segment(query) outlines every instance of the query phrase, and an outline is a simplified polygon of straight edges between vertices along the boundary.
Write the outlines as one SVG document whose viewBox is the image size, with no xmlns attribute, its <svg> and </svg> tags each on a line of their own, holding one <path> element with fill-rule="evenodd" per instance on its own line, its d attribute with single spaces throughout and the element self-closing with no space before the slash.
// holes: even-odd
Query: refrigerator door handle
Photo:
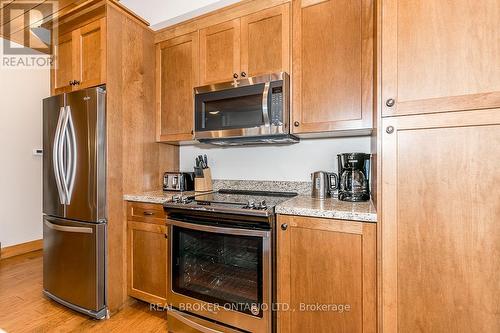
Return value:
<svg viewBox="0 0 500 333">
<path fill-rule="evenodd" d="M 75 180 L 77 163 L 77 145 L 76 141 L 75 128 L 73 122 L 70 106 L 66 106 L 67 121 L 66 134 L 66 139 L 68 143 L 68 163 L 67 167 L 68 169 L 66 172 L 68 188 L 66 197 L 68 206 L 70 203 L 73 192 Z"/>
<path fill-rule="evenodd" d="M 44 222 L 47 227 L 53 230 L 65 232 L 79 233 L 83 233 L 92 234 L 93 232 L 92 228 L 84 227 L 77 227 L 65 226 L 54 224 L 46 220 Z"/>
<path fill-rule="evenodd" d="M 62 131 L 61 131 L 63 119 L 65 114 L 65 110 L 64 107 L 61 107 L 60 110 L 57 124 L 54 139 L 52 155 L 53 159 L 53 167 L 54 175 L 59 196 L 60 203 L 65 205 L 66 199 L 64 192 L 63 192 L 61 176 L 60 163 L 59 157 L 60 157 L 59 151 L 59 147 L 61 142 Z"/>
<path fill-rule="evenodd" d="M 61 131 L 60 139 L 59 139 L 57 155 L 59 171 L 61 182 L 62 190 L 64 194 L 64 200 L 63 204 L 68 204 L 68 175 L 67 166 L 64 160 L 64 153 L 66 149 L 67 157 L 71 157 L 71 154 L 67 148 L 67 141 L 68 133 L 67 129 L 68 123 L 67 109 L 65 106 L 63 113 L 63 117 Z"/>
</svg>

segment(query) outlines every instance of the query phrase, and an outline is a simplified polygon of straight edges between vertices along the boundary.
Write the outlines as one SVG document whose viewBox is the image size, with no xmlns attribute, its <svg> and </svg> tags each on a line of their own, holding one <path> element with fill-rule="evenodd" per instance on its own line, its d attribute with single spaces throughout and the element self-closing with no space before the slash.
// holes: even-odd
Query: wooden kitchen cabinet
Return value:
<svg viewBox="0 0 500 333">
<path fill-rule="evenodd" d="M 500 332 L 500 286 L 498 278 L 500 274 L 500 175 L 498 168 L 500 157 L 496 150 L 500 145 L 500 109 L 490 109 L 383 118 L 382 139 L 384 143 L 382 153 L 382 205 L 383 219 L 381 224 L 382 246 L 382 332 Z"/>
<path fill-rule="evenodd" d="M 376 224 L 318 218 L 278 215 L 277 256 L 277 304 L 288 304 L 290 308 L 286 311 L 278 311 L 278 332 L 289 333 L 298 332 L 376 332 Z M 323 311 L 317 308 L 310 307 L 317 305 L 331 307 Z M 335 310 L 334 306 L 345 306 L 342 312 L 339 307 Z"/>
<path fill-rule="evenodd" d="M 54 49 L 54 53 L 55 69 L 53 69 L 53 94 L 58 94 L 68 92 L 72 90 L 71 80 L 73 82 L 73 33 L 69 32 L 58 37 L 57 43 Z"/>
<path fill-rule="evenodd" d="M 200 30 L 200 47 L 199 51 L 200 57 L 200 68 L 199 66 L 201 85 L 217 82 L 230 81 L 234 74 L 239 74 L 240 62 L 240 18 L 208 27 Z"/>
<path fill-rule="evenodd" d="M 193 92 L 193 88 L 198 85 L 198 70 L 199 66 L 198 55 L 198 31 L 187 34 L 167 40 L 156 45 L 156 80 L 157 102 L 157 140 L 162 142 L 181 141 L 187 141 L 192 140 L 194 122 L 193 115 L 194 109 Z"/>
<path fill-rule="evenodd" d="M 168 249 L 167 240 L 167 229 L 165 223 L 165 216 L 162 205 L 158 204 L 132 203 L 130 201 L 127 208 L 128 212 L 127 217 L 128 249 L 127 253 L 128 257 L 128 295 L 150 303 L 161 304 L 166 304 L 167 299 L 167 274 L 168 270 L 167 259 L 167 253 Z"/>
<path fill-rule="evenodd" d="M 293 5 L 293 52 L 292 56 L 293 68 L 293 112 L 292 129 L 295 134 L 306 134 L 326 132 L 335 132 L 357 134 L 369 134 L 372 128 L 373 98 L 373 38 L 374 32 L 373 27 L 374 5 L 373 0 L 294 0 Z"/>
<path fill-rule="evenodd" d="M 290 52 L 290 5 L 289 3 L 262 10 L 241 18 L 241 33 L 240 72 L 244 72 L 248 76 L 255 76 L 278 72 L 289 72 Z"/>
<path fill-rule="evenodd" d="M 53 94 L 58 94 L 62 93 L 94 86 L 105 83 L 106 79 L 106 18 L 101 18 L 59 36 L 54 52 L 55 56 L 55 67 L 53 70 Z"/>
<path fill-rule="evenodd" d="M 500 107 L 500 67 L 498 63 L 500 56 L 500 10 L 498 1 L 487 1 L 475 2 L 472 9 L 470 2 L 465 0 L 452 1 L 440 0 L 425 2 L 419 1 L 389 0 L 382 2 L 382 113 L 386 116 L 495 108 Z"/>
<path fill-rule="evenodd" d="M 290 46 L 290 17 L 289 12 L 290 4 L 286 3 L 281 5 L 261 10 L 245 16 L 204 28 L 200 30 L 200 77 L 201 85 L 232 80 L 235 75 L 239 78 L 284 71 L 289 72 Z"/>
</svg>

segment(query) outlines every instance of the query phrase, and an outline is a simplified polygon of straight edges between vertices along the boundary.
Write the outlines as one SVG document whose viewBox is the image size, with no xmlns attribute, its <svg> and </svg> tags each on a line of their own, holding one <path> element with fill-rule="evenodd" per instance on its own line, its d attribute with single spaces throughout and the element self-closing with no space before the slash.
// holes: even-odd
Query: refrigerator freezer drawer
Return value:
<svg viewBox="0 0 500 333">
<path fill-rule="evenodd" d="M 85 223 L 45 216 L 43 228 L 44 247 L 43 284 L 44 290 L 47 295 L 63 304 L 92 316 L 101 316 L 105 311 L 105 250 L 106 224 Z"/>
</svg>

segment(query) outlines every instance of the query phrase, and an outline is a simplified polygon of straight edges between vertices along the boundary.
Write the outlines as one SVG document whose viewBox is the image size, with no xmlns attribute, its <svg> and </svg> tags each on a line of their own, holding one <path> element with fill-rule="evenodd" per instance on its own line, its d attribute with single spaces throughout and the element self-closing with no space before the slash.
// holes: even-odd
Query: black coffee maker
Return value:
<svg viewBox="0 0 500 333">
<path fill-rule="evenodd" d="M 370 199 L 369 183 L 370 165 L 370 154 L 360 153 L 344 153 L 342 154 L 338 154 L 338 165 L 339 177 L 338 196 L 339 200 L 354 202 L 367 201 Z"/>
</svg>

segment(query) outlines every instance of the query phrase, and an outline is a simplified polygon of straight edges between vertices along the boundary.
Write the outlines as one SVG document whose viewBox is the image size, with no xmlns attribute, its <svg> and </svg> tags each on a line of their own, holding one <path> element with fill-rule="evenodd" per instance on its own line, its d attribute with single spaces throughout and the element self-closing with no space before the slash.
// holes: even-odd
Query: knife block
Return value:
<svg viewBox="0 0 500 333">
<path fill-rule="evenodd" d="M 210 167 L 205 169 L 203 169 L 203 177 L 199 176 L 195 177 L 194 182 L 195 188 L 195 192 L 205 192 L 212 191 L 213 187 L 212 186 L 212 179 Z"/>
</svg>

